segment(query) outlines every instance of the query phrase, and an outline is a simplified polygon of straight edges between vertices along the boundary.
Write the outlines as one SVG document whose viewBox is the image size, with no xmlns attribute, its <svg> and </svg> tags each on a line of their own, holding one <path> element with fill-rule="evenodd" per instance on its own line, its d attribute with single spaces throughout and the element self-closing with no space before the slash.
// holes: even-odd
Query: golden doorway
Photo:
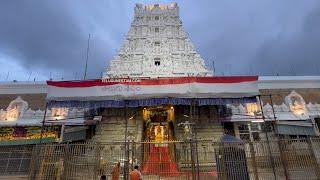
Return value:
<svg viewBox="0 0 320 180">
<path fill-rule="evenodd" d="M 160 142 L 171 141 L 175 139 L 174 136 L 174 128 L 173 124 L 174 118 L 174 107 L 172 106 L 160 106 L 156 107 L 151 107 L 145 108 L 143 109 L 144 131 L 144 138 L 142 138 L 146 141 L 156 142 Z"/>
</svg>

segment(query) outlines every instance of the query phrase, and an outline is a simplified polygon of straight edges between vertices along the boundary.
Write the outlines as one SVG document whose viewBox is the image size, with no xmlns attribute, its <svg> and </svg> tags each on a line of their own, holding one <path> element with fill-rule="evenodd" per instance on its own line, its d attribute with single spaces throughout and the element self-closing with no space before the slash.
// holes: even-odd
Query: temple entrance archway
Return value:
<svg viewBox="0 0 320 180">
<path fill-rule="evenodd" d="M 171 175 L 175 175 L 179 174 L 177 164 L 175 160 L 175 145 L 169 142 L 175 140 L 174 133 L 174 127 L 173 123 L 174 119 L 174 106 L 158 106 L 156 107 L 147 107 L 143 109 L 144 130 L 143 135 L 144 133 L 143 155 L 142 172 L 145 174 Z"/>
<path fill-rule="evenodd" d="M 159 106 L 155 107 L 147 107 L 143 109 L 143 120 L 144 124 L 143 133 L 143 140 L 146 141 L 157 142 L 161 143 L 163 142 L 175 140 L 174 133 L 174 127 L 173 123 L 174 119 L 174 107 L 172 106 Z"/>
</svg>

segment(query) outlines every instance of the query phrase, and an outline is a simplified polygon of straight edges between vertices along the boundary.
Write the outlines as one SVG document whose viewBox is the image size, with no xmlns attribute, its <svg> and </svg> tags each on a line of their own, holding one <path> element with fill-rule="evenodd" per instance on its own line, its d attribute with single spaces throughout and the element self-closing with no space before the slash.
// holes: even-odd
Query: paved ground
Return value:
<svg viewBox="0 0 320 180">
<path fill-rule="evenodd" d="M 14 176 L 0 176 L 0 180 L 25 180 L 29 178 L 26 176 L 16 176 L 12 175 Z"/>
</svg>

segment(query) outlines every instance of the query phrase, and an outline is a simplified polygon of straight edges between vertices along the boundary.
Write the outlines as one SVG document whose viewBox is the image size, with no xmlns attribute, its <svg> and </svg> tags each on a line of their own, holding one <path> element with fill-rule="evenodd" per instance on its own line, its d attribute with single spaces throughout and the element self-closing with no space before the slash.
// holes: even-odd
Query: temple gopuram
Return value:
<svg viewBox="0 0 320 180">
<path fill-rule="evenodd" d="M 132 160 L 142 165 L 144 174 L 151 174 L 157 171 L 157 167 L 148 161 L 165 161 L 168 170 L 173 174 L 188 166 L 185 159 L 181 156 L 174 155 L 177 151 L 183 150 L 184 146 L 170 146 L 170 142 L 184 142 L 194 139 L 208 141 L 219 141 L 226 133 L 244 141 L 254 142 L 268 139 L 281 138 L 314 137 L 319 136 L 320 117 L 320 76 L 215 76 L 213 71 L 206 67 L 204 61 L 196 50 L 184 29 L 179 14 L 179 8 L 177 3 L 166 5 L 145 5 L 137 4 L 134 9 L 134 16 L 128 33 L 119 51 L 113 58 L 101 79 L 36 82 L 23 82 L 17 81 L 0 83 L 0 146 L 21 148 L 50 143 L 56 144 L 71 143 L 106 143 L 137 142 L 154 144 L 147 147 L 142 145 L 137 149 L 150 153 L 137 156 Z M 111 149 L 120 151 L 123 147 L 115 145 Z M 151 154 L 156 152 L 162 155 L 162 160 Z M 210 147 L 200 146 L 205 149 L 212 153 Z M 123 161 L 119 158 L 111 161 Z M 198 156 L 200 160 L 207 157 Z M 107 148 L 104 153 L 111 152 Z M 208 162 L 205 166 L 212 166 Z"/>
</svg>

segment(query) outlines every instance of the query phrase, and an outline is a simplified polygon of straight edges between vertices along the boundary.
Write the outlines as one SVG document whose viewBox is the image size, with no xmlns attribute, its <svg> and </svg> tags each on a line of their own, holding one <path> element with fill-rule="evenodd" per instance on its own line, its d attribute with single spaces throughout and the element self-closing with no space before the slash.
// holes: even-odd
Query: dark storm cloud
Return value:
<svg viewBox="0 0 320 180">
<path fill-rule="evenodd" d="M 299 1 L 269 1 L 208 1 L 178 1 L 182 20 L 188 34 L 209 67 L 214 59 L 218 74 L 255 74 L 274 75 L 278 73 L 282 75 L 308 75 L 320 73 L 320 50 L 318 45 L 320 28 L 320 4 L 317 0 Z M 8 1 L 2 0 L 0 4 L 0 54 L 4 54 L 14 60 L 28 71 L 42 71 L 48 78 L 51 71 L 54 78 L 74 78 L 76 74 L 78 78 L 83 75 L 88 33 L 92 34 L 90 45 L 89 72 L 89 78 L 99 77 L 109 61 L 119 48 L 129 28 L 133 15 L 134 1 L 38 1 L 34 0 L 24 1 Z M 152 3 L 147 0 L 142 3 Z"/>
<path fill-rule="evenodd" d="M 112 54 L 114 54 L 116 44 L 113 42 L 119 42 L 123 39 L 122 35 L 128 27 L 116 23 L 116 19 L 123 22 L 127 20 L 126 13 L 120 13 L 123 8 L 119 2 L 116 7 L 107 2 L 102 2 L 98 4 L 88 4 L 78 1 L 1 1 L 0 6 L 0 20 L 1 24 L 0 33 L 0 52 L 14 58 L 27 69 L 42 69 L 49 76 L 50 72 L 56 77 L 74 78 L 76 72 L 83 75 L 87 44 L 88 33 L 92 33 L 90 45 L 90 52 L 89 77 L 97 77 L 106 65 Z M 113 17 L 115 21 L 110 21 Z M 110 13 L 111 8 L 114 12 Z M 129 24 L 129 21 L 124 24 Z"/>
<path fill-rule="evenodd" d="M 263 66 L 263 73 L 270 73 L 284 75 L 291 75 L 316 74 L 320 75 L 320 45 L 319 47 L 320 39 L 320 2 L 314 8 L 311 13 L 307 15 L 303 23 L 302 27 L 299 31 L 296 36 L 289 39 L 285 39 L 281 35 L 276 38 L 268 40 L 260 47 L 252 61 L 256 66 Z"/>
<path fill-rule="evenodd" d="M 233 74 L 290 75 L 307 75 L 320 74 L 320 62 L 319 33 L 320 19 L 319 15 L 320 9 L 320 2 L 309 0 L 307 1 L 212 1 L 206 3 L 202 1 L 190 5 L 182 4 L 184 6 L 189 6 L 190 8 L 181 8 L 181 12 L 184 18 L 185 26 L 191 37 L 201 54 L 207 61 L 207 65 L 211 65 L 213 59 L 215 62 L 217 73 L 226 75 Z"/>
</svg>

